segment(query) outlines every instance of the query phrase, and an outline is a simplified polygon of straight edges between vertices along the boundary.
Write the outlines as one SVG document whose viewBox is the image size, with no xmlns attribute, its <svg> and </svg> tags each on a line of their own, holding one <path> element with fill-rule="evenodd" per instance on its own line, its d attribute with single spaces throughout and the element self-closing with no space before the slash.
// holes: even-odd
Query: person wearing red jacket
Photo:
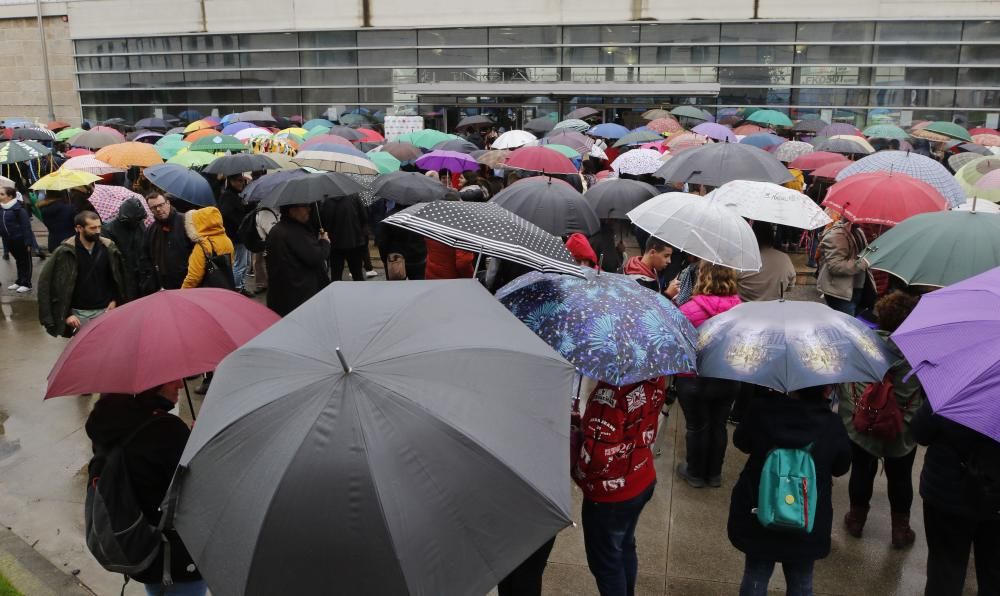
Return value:
<svg viewBox="0 0 1000 596">
<path fill-rule="evenodd" d="M 583 491 L 582 521 L 588 566 L 602 596 L 631 596 L 634 592 L 638 566 L 634 534 L 642 509 L 652 497 L 656 480 L 652 448 L 656 438 L 660 412 L 665 400 L 666 377 L 661 377 L 618 387 L 600 381 L 591 394 L 581 421 L 582 439 L 572 470 L 573 478 Z"/>
<path fill-rule="evenodd" d="M 476 254 L 451 247 L 430 238 L 425 238 L 427 255 L 424 280 L 472 278 L 474 263 Z"/>
</svg>

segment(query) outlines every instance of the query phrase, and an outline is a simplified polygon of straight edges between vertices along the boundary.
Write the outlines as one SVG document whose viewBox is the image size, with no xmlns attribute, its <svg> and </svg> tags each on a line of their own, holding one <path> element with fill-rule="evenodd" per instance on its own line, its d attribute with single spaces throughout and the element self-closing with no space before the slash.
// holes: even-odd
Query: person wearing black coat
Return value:
<svg viewBox="0 0 1000 596">
<path fill-rule="evenodd" d="M 146 213 L 138 198 L 130 198 L 123 202 L 119 209 L 115 219 L 103 224 L 101 234 L 115 243 L 122 255 L 125 266 L 125 300 L 132 300 L 138 297 L 138 282 L 140 278 L 141 264 L 144 242 Z"/>
<path fill-rule="evenodd" d="M 253 296 L 245 288 L 245 281 L 250 265 L 250 252 L 242 243 L 239 237 L 239 228 L 243 218 L 253 209 L 244 202 L 240 194 L 246 186 L 247 180 L 242 174 L 226 177 L 226 184 L 217 201 L 217 206 L 221 212 L 226 235 L 234 245 L 233 271 L 236 291 L 248 296 Z"/>
<path fill-rule="evenodd" d="M 311 205 L 287 205 L 281 207 L 281 219 L 269 232 L 266 243 L 266 260 L 269 279 L 269 289 L 267 295 L 267 306 L 281 316 L 287 315 L 329 284 L 327 260 L 330 253 L 329 235 L 324 231 L 318 233 L 309 224 Z"/>
<path fill-rule="evenodd" d="M 125 461 L 135 496 L 147 522 L 154 526 L 160 522 L 160 505 L 166 494 L 190 434 L 188 427 L 180 418 L 168 412 L 176 405 L 179 380 L 146 391 L 137 395 L 104 394 L 95 404 L 85 424 L 86 431 L 94 446 L 94 450 L 109 449 L 126 438 L 141 425 L 154 419 L 125 445 Z M 170 545 L 170 570 L 175 590 L 183 590 L 184 594 L 205 594 L 206 585 L 192 559 L 176 532 L 170 527 L 164 531 Z M 131 577 L 146 585 L 148 594 L 159 594 L 164 570 L 164 552 L 159 555 L 145 570 Z"/>
<path fill-rule="evenodd" d="M 832 499 L 832 476 L 843 476 L 849 471 L 852 453 L 847 433 L 838 415 L 831 411 L 820 386 L 793 392 L 787 396 L 775 393 L 752 400 L 742 421 L 734 433 L 733 442 L 736 447 L 750 456 L 732 492 L 728 526 L 730 542 L 747 556 L 740 596 L 764 596 L 767 592 L 767 585 L 776 562 L 781 561 L 790 596 L 812 593 L 812 577 L 814 561 L 827 557 L 830 551 L 833 514 Z M 815 520 L 811 534 L 771 531 L 760 524 L 755 513 L 760 476 L 768 454 L 772 448 L 800 448 L 810 444 L 816 471 L 817 497 Z"/>
<path fill-rule="evenodd" d="M 993 477 L 993 490 L 1000 488 L 1000 443 L 969 428 L 933 413 L 929 400 L 925 402 L 912 419 L 911 430 L 917 442 L 927 447 L 920 479 L 920 494 L 923 500 L 924 522 L 928 547 L 926 596 L 958 596 L 963 593 L 970 551 L 974 548 L 978 593 L 983 596 L 1000 594 L 1000 504 L 983 500 L 984 483 L 980 479 Z"/>
<path fill-rule="evenodd" d="M 163 289 L 180 289 L 187 274 L 187 266 L 193 244 L 185 230 L 183 214 L 179 213 L 161 193 L 152 192 L 145 198 L 155 221 L 145 230 L 139 270 L 139 291 L 142 296 L 149 295 Z"/>
<path fill-rule="evenodd" d="M 385 260 L 391 253 L 398 253 L 403 255 L 408 279 L 413 280 L 420 280 L 424 279 L 427 254 L 424 236 L 395 226 L 380 223 L 376 230 L 376 240 L 381 254 Z M 403 209 L 406 205 L 398 205 L 385 215 L 391 215 Z"/>
<path fill-rule="evenodd" d="M 334 282 L 342 279 L 345 260 L 353 281 L 365 281 L 365 275 L 363 266 L 364 255 L 368 248 L 365 226 L 367 222 L 367 212 L 358 195 L 329 198 L 324 201 L 319 209 L 321 225 L 331 235 L 331 249 L 330 260 L 331 280 Z"/>
</svg>

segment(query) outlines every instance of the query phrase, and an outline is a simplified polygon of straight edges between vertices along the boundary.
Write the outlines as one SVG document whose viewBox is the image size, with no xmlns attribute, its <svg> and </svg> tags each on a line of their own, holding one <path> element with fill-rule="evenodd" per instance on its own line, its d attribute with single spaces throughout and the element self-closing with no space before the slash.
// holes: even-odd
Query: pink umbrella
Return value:
<svg viewBox="0 0 1000 596">
<path fill-rule="evenodd" d="M 115 218 L 122 203 L 126 200 L 132 198 L 138 199 L 146 212 L 145 225 L 151 225 L 153 221 L 152 215 L 142 195 L 131 191 L 123 187 L 103 185 L 94 185 L 94 190 L 89 199 L 103 221 L 109 221 Z"/>
<path fill-rule="evenodd" d="M 555 174 L 572 174 L 579 173 L 577 169 L 567 157 L 557 151 L 543 147 L 533 147 L 529 146 L 514 150 L 505 160 L 503 164 L 504 168 Z"/>
<path fill-rule="evenodd" d="M 649 122 L 646 127 L 658 133 L 672 133 L 670 134 L 681 132 L 685 129 L 683 127 L 675 118 L 659 118 Z"/>
<path fill-rule="evenodd" d="M 105 126 L 97 126 L 90 129 L 93 132 L 102 132 L 112 134 L 119 138 L 120 142 L 125 142 L 125 136 L 119 131 L 113 128 Z"/>
<path fill-rule="evenodd" d="M 106 174 L 125 172 L 123 168 L 116 167 L 100 160 L 91 154 L 73 157 L 64 162 L 60 169 L 84 171 L 98 176 L 102 176 Z"/>
<path fill-rule="evenodd" d="M 829 163 L 818 168 L 812 172 L 812 176 L 816 178 L 835 179 L 836 177 L 842 170 L 855 163 L 851 161 L 846 160 Z"/>
<path fill-rule="evenodd" d="M 848 166 L 851 163 L 846 156 L 836 153 L 821 151 L 814 151 L 814 152 L 798 157 L 791 161 L 789 167 L 805 171 L 813 171 L 825 165 L 838 162 L 847 162 Z"/>
</svg>

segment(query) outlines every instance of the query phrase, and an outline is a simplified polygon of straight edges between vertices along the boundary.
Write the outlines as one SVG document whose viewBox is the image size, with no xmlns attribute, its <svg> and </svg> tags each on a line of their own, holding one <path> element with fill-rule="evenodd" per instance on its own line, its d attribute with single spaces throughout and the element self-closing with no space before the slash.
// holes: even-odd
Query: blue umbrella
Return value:
<svg viewBox="0 0 1000 596">
<path fill-rule="evenodd" d="M 322 126 L 328 128 L 334 127 L 334 123 L 329 120 L 322 118 L 315 118 L 307 121 L 301 126 L 308 131 L 317 126 Z"/>
<path fill-rule="evenodd" d="M 235 133 L 245 129 L 252 128 L 256 128 L 256 126 L 249 122 L 234 122 L 236 123 L 227 124 L 221 131 L 222 134 L 227 135 L 235 135 Z"/>
<path fill-rule="evenodd" d="M 199 111 L 195 110 L 187 110 L 180 113 L 179 116 L 181 120 L 186 120 L 192 122 L 202 119 L 203 115 Z"/>
<path fill-rule="evenodd" d="M 201 207 L 215 206 L 214 194 L 208 182 L 200 174 L 180 165 L 167 163 L 146 168 L 143 173 L 150 182 L 164 192 L 194 205 Z"/>
<path fill-rule="evenodd" d="M 697 332 L 683 314 L 665 297 L 640 285 L 627 276 L 584 269 L 585 278 L 533 271 L 518 278 L 498 291 L 496 296 L 511 312 L 577 368 L 584 375 L 620 386 L 665 375 L 696 372 L 696 352 Z"/>
<path fill-rule="evenodd" d="M 752 145 L 759 148 L 764 149 L 783 144 L 787 140 L 777 135 L 766 133 L 759 133 L 744 137 L 740 142 L 742 144 Z"/>
<path fill-rule="evenodd" d="M 588 129 L 587 134 L 591 136 L 613 139 L 618 139 L 624 136 L 630 132 L 629 129 L 621 125 L 614 123 L 603 123 Z"/>
</svg>

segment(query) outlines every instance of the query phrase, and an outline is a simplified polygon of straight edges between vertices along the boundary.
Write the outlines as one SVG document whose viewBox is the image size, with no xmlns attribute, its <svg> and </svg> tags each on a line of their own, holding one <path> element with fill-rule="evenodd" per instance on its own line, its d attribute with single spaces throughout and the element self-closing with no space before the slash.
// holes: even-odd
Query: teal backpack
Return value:
<svg viewBox="0 0 1000 596">
<path fill-rule="evenodd" d="M 757 507 L 754 511 L 758 520 L 764 528 L 800 533 L 810 533 L 813 528 L 816 510 L 817 492 L 815 464 L 811 454 L 812 443 L 802 448 L 775 448 L 769 452 L 765 460 L 759 483 Z"/>
</svg>

